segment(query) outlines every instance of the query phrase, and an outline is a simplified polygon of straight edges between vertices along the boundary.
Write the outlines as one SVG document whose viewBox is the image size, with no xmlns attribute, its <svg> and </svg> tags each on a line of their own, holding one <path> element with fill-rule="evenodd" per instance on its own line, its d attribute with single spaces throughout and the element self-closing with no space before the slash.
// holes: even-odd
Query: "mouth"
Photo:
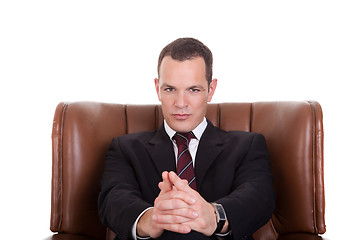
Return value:
<svg viewBox="0 0 360 240">
<path fill-rule="evenodd" d="M 173 114 L 174 118 L 177 120 L 185 120 L 191 116 L 191 114 Z"/>
</svg>

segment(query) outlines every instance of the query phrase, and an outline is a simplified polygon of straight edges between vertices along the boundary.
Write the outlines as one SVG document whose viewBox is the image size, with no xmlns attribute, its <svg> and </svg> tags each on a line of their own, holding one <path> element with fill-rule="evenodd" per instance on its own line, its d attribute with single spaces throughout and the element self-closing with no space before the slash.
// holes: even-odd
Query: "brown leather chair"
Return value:
<svg viewBox="0 0 360 240">
<path fill-rule="evenodd" d="M 295 240 L 322 239 L 317 235 L 325 232 L 325 225 L 324 214 L 325 206 L 323 169 L 323 131 L 321 106 L 316 102 L 257 102 L 255 103 L 232 103 L 210 104 L 208 108 L 207 117 L 214 125 L 226 130 L 237 130 L 258 132 L 265 136 L 270 154 L 272 171 L 274 176 L 274 188 L 276 192 L 276 209 L 270 221 L 253 235 L 256 240 L 289 239 Z M 51 230 L 58 233 L 53 235 L 51 239 L 94 239 L 98 240 L 113 239 L 113 233 L 100 223 L 97 207 L 97 197 L 100 189 L 99 184 L 103 169 L 105 155 L 113 137 L 130 133 L 158 128 L 163 120 L 160 105 L 129 105 L 89 102 L 75 102 L 73 103 L 61 103 L 57 106 L 54 118 L 52 135 L 53 157 L 52 181 L 51 216 Z"/>
</svg>

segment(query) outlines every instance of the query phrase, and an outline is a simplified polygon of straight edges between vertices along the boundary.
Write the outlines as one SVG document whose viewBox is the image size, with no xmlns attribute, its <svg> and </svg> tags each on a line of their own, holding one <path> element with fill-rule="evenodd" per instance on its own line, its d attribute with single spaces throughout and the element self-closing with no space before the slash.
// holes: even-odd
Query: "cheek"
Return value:
<svg viewBox="0 0 360 240">
<path fill-rule="evenodd" d="M 165 113 L 170 111 L 171 109 L 171 105 L 172 107 L 171 101 L 170 99 L 163 96 L 160 99 L 161 104 L 163 112 Z"/>
<path fill-rule="evenodd" d="M 203 98 L 196 99 L 196 101 L 194 100 L 193 108 L 195 108 L 199 111 L 200 115 L 203 111 L 201 110 L 207 109 L 207 102 L 208 102 L 206 97 L 201 97 Z"/>
</svg>

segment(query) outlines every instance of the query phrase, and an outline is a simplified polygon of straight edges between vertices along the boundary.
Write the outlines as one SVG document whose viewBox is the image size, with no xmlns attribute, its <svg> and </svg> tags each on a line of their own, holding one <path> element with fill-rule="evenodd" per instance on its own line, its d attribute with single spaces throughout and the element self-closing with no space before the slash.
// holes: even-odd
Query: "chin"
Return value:
<svg viewBox="0 0 360 240">
<path fill-rule="evenodd" d="M 170 125 L 169 125 L 172 129 L 178 132 L 187 132 L 191 131 L 196 127 L 193 127 L 193 125 L 188 123 L 182 122 L 177 122 Z"/>
</svg>

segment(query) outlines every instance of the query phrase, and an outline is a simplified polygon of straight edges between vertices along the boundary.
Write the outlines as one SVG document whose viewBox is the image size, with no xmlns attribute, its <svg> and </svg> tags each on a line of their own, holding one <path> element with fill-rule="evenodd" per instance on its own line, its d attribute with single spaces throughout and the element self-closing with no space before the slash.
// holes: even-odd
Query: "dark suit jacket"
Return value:
<svg viewBox="0 0 360 240">
<path fill-rule="evenodd" d="M 274 194 L 272 186 L 272 177 L 267 149 L 264 137 L 259 134 L 239 131 L 227 132 L 215 127 L 209 122 L 200 140 L 195 161 L 195 171 L 198 191 L 205 200 L 222 204 L 226 212 L 232 232 L 233 239 L 240 239 L 245 235 L 250 235 L 269 220 L 274 210 Z M 175 156 L 172 143 L 163 126 L 157 130 L 126 135 L 114 139 L 107 154 L 99 199 L 99 212 L 102 222 L 117 234 L 120 239 L 127 239 L 131 233 L 131 227 L 140 213 L 148 207 L 153 206 L 153 202 L 159 193 L 158 183 L 162 180 L 161 175 L 162 171 L 176 171 Z"/>
</svg>

